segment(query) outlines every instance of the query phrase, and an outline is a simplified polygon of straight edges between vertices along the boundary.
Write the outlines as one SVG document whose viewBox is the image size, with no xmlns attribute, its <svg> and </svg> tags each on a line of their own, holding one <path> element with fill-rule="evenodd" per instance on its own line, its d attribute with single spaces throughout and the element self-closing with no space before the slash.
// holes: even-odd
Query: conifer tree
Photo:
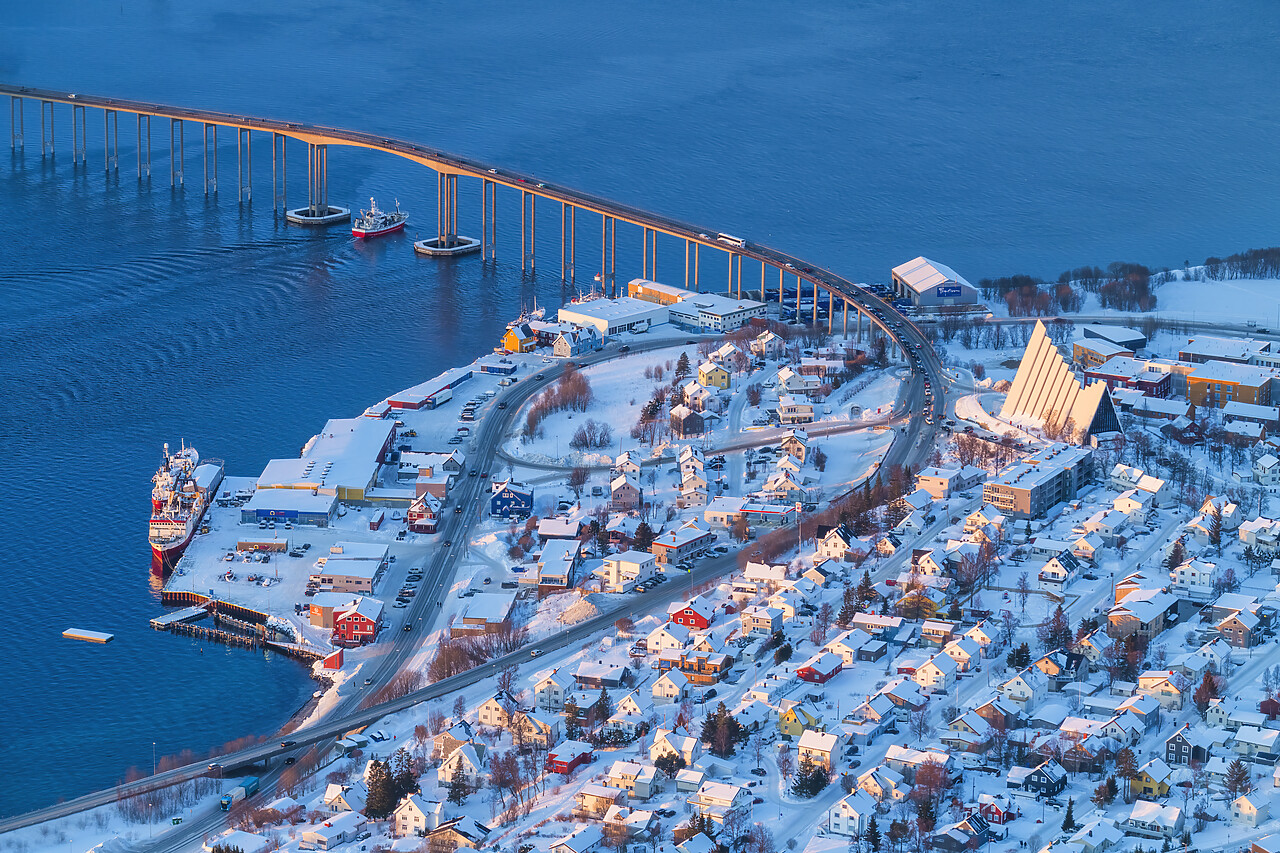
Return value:
<svg viewBox="0 0 1280 853">
<path fill-rule="evenodd" d="M 882 838 L 874 813 L 869 819 L 865 835 L 865 840 L 872 853 L 879 853 L 881 848 Z"/>
<path fill-rule="evenodd" d="M 1074 799 L 1069 797 L 1064 818 L 1062 825 L 1063 832 L 1070 832 L 1078 827 L 1074 818 Z"/>
<path fill-rule="evenodd" d="M 393 779 L 385 761 L 374 760 L 370 765 L 366 777 L 367 792 L 365 813 L 368 817 L 379 819 L 387 817 L 395 808 L 398 802 Z"/>
</svg>

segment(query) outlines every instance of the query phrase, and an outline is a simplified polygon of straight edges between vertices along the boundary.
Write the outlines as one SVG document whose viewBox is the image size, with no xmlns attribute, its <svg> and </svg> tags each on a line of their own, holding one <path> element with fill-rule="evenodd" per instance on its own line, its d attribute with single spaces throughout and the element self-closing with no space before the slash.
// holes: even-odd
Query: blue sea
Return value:
<svg viewBox="0 0 1280 853">
<path fill-rule="evenodd" d="M 1277 168 L 1280 8 L 1269 2 L 1070 3 L 810 2 L 591 3 L 572 0 L 475 4 L 220 0 L 0 3 L 0 79 L 13 83 L 369 130 L 469 155 L 782 248 L 861 281 L 886 281 L 891 266 L 924 253 L 976 279 L 1023 272 L 1052 278 L 1071 266 L 1126 260 L 1162 267 L 1280 241 L 1280 172 Z M 148 573 L 147 498 L 163 442 L 188 441 L 238 474 L 255 474 L 270 456 L 291 455 L 331 416 L 351 416 L 385 395 L 491 349 L 508 319 L 535 300 L 554 306 L 577 289 L 558 280 L 558 208 L 542 206 L 537 277 L 519 274 L 517 198 L 500 195 L 498 265 L 415 258 L 410 240 L 434 234 L 435 174 L 383 154 L 331 148 L 329 200 L 359 208 L 373 195 L 412 213 L 407 234 L 358 246 L 342 228 L 316 233 L 285 226 L 272 215 L 269 142 L 255 143 L 252 203 L 236 203 L 234 132 L 220 135 L 220 193 L 203 195 L 197 128 L 188 125 L 185 189 L 170 190 L 166 122 L 152 123 L 153 178 L 137 181 L 133 120 L 121 121 L 120 172 L 104 175 L 101 114 L 89 112 L 88 166 L 72 167 L 69 110 L 59 108 L 55 157 L 40 158 L 38 107 L 27 104 L 25 151 L 10 155 L 0 135 L 0 305 L 0 542 L 10 634 L 0 680 L 0 716 L 6 723 L 0 777 L 14 779 L 0 811 L 14 813 L 115 783 L 131 765 L 148 770 L 152 757 L 274 731 L 313 690 L 298 663 L 157 634 L 147 620 L 162 611 Z M 599 221 L 579 215 L 579 269 L 598 267 Z M 640 274 L 641 237 L 619 229 L 619 277 Z M 461 183 L 460 231 L 479 231 L 479 188 Z M 658 279 L 682 282 L 683 260 L 677 243 L 659 245 Z M 302 146 L 290 150 L 290 201 L 305 199 Z M 116 633 L 106 647 L 62 640 L 71 626 Z M 704 253 L 703 288 L 725 271 Z"/>
</svg>

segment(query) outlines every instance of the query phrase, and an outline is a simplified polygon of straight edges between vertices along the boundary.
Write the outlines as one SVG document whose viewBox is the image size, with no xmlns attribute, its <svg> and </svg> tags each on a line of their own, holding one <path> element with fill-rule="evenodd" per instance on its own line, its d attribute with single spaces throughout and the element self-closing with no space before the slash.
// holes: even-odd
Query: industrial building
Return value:
<svg viewBox="0 0 1280 853">
<path fill-rule="evenodd" d="M 1076 498 L 1082 487 L 1094 480 L 1094 455 L 1091 448 L 1054 444 L 1047 449 L 1024 459 L 1007 467 L 984 485 L 983 503 L 993 505 L 1006 516 L 1019 519 L 1041 518 L 1053 505 Z"/>
<path fill-rule="evenodd" d="M 669 319 L 672 324 L 688 329 L 701 332 L 724 332 L 733 331 L 748 323 L 751 319 L 765 317 L 765 305 L 761 302 L 735 299 L 716 294 L 686 293 L 685 299 L 669 305 Z"/>
<path fill-rule="evenodd" d="M 1118 326 L 1084 325 L 1081 330 L 1084 339 L 1104 340 L 1116 345 L 1135 352 L 1145 349 L 1148 342 L 1146 336 L 1135 330 L 1125 327 Z"/>
<path fill-rule="evenodd" d="M 636 299 L 661 305 L 670 306 L 691 295 L 690 291 L 683 288 L 667 285 L 641 278 L 636 278 L 628 283 L 628 296 Z"/>
<path fill-rule="evenodd" d="M 340 502 L 364 502 L 367 491 L 375 486 L 378 469 L 393 446 L 396 429 L 393 422 L 379 418 L 358 417 L 345 419 L 332 419 L 326 423 L 323 431 L 307 442 L 299 459 L 271 459 L 255 484 L 258 491 L 283 489 L 322 492 L 333 490 Z"/>
<path fill-rule="evenodd" d="M 969 282 L 949 267 L 922 257 L 918 257 L 892 269 L 892 278 L 895 297 L 909 299 L 916 308 L 934 309 L 946 306 L 977 305 L 977 291 Z"/>
<path fill-rule="evenodd" d="M 270 488 L 256 490 L 254 494 L 241 508 L 241 524 L 257 524 L 263 521 L 280 521 L 300 525 L 328 527 L 336 512 L 338 501 L 335 489 L 313 490 L 286 488 Z"/>
<path fill-rule="evenodd" d="M 570 303 L 559 310 L 558 319 L 562 322 L 595 328 L 602 337 L 614 336 L 628 331 L 643 332 L 652 326 L 669 322 L 668 310 L 666 306 L 629 297 L 622 297 L 615 299 L 595 299 Z"/>
</svg>

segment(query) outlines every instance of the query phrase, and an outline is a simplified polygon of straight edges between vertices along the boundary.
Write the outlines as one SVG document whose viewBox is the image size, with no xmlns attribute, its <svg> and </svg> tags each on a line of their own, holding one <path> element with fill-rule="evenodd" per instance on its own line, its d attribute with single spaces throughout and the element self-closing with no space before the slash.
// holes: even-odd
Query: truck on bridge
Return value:
<svg viewBox="0 0 1280 853">
<path fill-rule="evenodd" d="M 236 803 L 259 791 L 259 781 L 257 777 L 250 776 L 243 779 L 239 785 L 223 795 L 220 802 L 221 810 L 228 811 Z"/>
</svg>

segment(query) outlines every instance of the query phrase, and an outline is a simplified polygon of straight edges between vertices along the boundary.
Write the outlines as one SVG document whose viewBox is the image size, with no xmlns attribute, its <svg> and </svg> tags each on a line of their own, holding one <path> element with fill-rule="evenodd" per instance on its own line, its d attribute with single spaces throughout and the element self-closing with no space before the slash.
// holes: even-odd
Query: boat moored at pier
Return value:
<svg viewBox="0 0 1280 853">
<path fill-rule="evenodd" d="M 206 511 L 223 479 L 224 467 L 222 460 L 207 460 L 202 464 L 197 450 L 183 446 L 177 453 L 171 454 L 166 442 L 162 464 L 153 477 L 152 512 L 149 528 L 149 538 L 153 554 L 153 566 L 170 566 L 179 559 L 194 536 Z"/>
</svg>

